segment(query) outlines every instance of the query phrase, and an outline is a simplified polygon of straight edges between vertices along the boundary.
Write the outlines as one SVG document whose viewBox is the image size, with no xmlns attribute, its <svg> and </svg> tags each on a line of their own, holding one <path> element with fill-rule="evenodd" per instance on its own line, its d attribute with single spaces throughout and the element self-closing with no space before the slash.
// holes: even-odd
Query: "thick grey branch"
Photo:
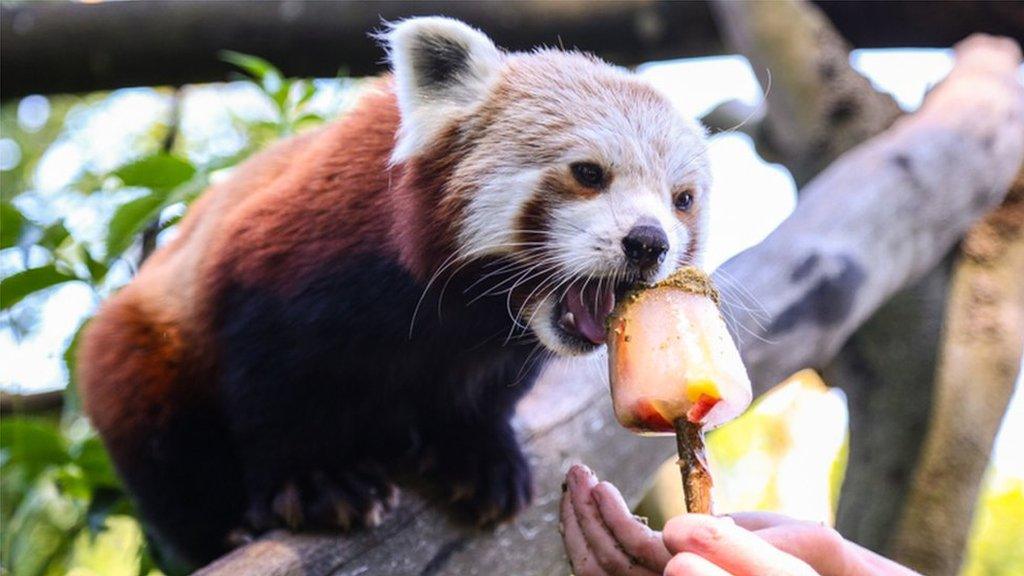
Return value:
<svg viewBox="0 0 1024 576">
<path fill-rule="evenodd" d="M 947 79 L 929 95 L 919 112 L 898 121 L 890 130 L 847 153 L 805 187 L 796 211 L 759 245 L 740 254 L 722 266 L 722 287 L 726 298 L 745 305 L 734 310 L 744 347 L 743 356 L 760 392 L 802 367 L 820 367 L 830 360 L 854 330 L 897 290 L 912 283 L 937 263 L 974 222 L 1000 203 L 1024 158 L 1024 90 L 1015 77 L 1020 60 L 1019 48 L 1010 40 L 976 36 L 958 46 L 956 67 Z M 744 308 L 763 308 L 767 322 Z"/>
</svg>

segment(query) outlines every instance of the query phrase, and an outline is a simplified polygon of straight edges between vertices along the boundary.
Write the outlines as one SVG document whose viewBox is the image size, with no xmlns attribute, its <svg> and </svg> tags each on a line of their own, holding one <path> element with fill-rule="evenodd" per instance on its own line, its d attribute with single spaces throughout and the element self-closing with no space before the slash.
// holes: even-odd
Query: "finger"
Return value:
<svg viewBox="0 0 1024 576">
<path fill-rule="evenodd" d="M 583 466 L 576 466 L 571 469 L 568 475 L 568 491 L 577 522 L 597 563 L 607 572 L 614 575 L 634 575 L 651 576 L 655 573 L 629 557 L 612 535 L 602 520 L 591 492 L 597 483 L 597 478 L 590 470 Z"/>
<path fill-rule="evenodd" d="M 847 547 L 851 550 L 850 554 L 857 557 L 872 570 L 864 572 L 883 574 L 890 576 L 922 576 L 917 572 L 912 570 L 893 561 L 883 557 L 874 552 L 860 546 L 853 542 L 847 541 Z"/>
<path fill-rule="evenodd" d="M 626 554 L 650 570 L 661 573 L 672 556 L 665 546 L 660 533 L 652 530 L 634 517 L 619 491 L 609 482 L 600 482 L 591 492 L 603 522 L 612 534 L 613 538 L 620 543 Z"/>
<path fill-rule="evenodd" d="M 808 576 L 816 574 L 812 568 L 801 560 L 777 549 L 753 533 L 738 526 L 729 519 L 697 514 L 685 514 L 668 521 L 662 536 L 670 552 L 694 552 L 725 570 L 738 576 Z"/>
<path fill-rule="evenodd" d="M 610 576 L 599 566 L 588 548 L 586 541 L 576 520 L 576 516 L 573 510 L 569 494 L 566 490 L 562 496 L 560 508 L 560 525 L 563 541 L 573 574 L 577 576 Z"/>
<path fill-rule="evenodd" d="M 685 552 L 673 557 L 667 565 L 663 576 L 731 576 L 728 572 L 717 566 L 711 562 L 693 553 Z"/>
<path fill-rule="evenodd" d="M 803 560 L 823 576 L 842 576 L 873 572 L 855 555 L 843 537 L 833 529 L 818 524 L 806 523 L 772 527 L 757 531 L 756 535 L 776 548 Z"/>
<path fill-rule="evenodd" d="M 754 512 L 737 512 L 724 515 L 724 516 L 732 519 L 737 525 L 750 531 L 755 531 L 776 526 L 794 524 L 816 524 L 808 521 L 795 519 L 782 514 L 771 512 L 752 511 Z"/>
</svg>

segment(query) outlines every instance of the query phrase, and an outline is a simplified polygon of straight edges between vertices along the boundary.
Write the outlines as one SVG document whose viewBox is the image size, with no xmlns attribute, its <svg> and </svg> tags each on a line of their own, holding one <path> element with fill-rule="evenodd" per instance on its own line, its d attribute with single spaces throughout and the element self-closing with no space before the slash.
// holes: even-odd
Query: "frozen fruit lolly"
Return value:
<svg viewBox="0 0 1024 576">
<path fill-rule="evenodd" d="M 689 508 L 710 508 L 710 496 L 704 492 L 710 489 L 710 479 L 703 457 L 703 431 L 733 419 L 746 409 L 751 399 L 750 383 L 738 352 L 718 309 L 718 294 L 707 275 L 694 267 L 685 267 L 658 284 L 635 291 L 622 300 L 609 319 L 608 341 L 610 385 L 616 417 L 623 426 L 643 434 L 676 433 Z"/>
</svg>

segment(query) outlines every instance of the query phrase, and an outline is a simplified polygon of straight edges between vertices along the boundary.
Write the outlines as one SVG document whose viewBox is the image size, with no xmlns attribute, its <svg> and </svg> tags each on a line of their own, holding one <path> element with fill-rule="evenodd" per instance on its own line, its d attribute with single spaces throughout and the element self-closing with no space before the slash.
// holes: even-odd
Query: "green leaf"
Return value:
<svg viewBox="0 0 1024 576">
<path fill-rule="evenodd" d="M 162 232 L 171 228 L 179 224 L 183 218 L 183 215 L 178 214 L 167 218 L 160 224 L 160 231 Z"/>
<path fill-rule="evenodd" d="M 209 181 L 204 174 L 199 174 L 171 189 L 153 189 L 150 194 L 129 201 L 117 209 L 108 226 L 105 261 L 108 266 L 130 246 L 137 236 L 147 225 L 156 220 L 162 210 L 167 207 L 179 202 L 191 203 L 206 187 Z"/>
<path fill-rule="evenodd" d="M 64 225 L 63 220 L 61 220 L 44 229 L 42 237 L 37 243 L 41 246 L 51 251 L 56 250 L 71 234 Z"/>
<path fill-rule="evenodd" d="M 77 277 L 60 271 L 53 265 L 47 265 L 22 271 L 0 280 L 0 310 L 6 310 L 29 295 L 47 288 L 66 282 L 79 280 Z"/>
<path fill-rule="evenodd" d="M 94 259 L 89 251 L 85 246 L 81 246 L 81 249 L 83 260 L 89 272 L 93 284 L 95 285 L 103 281 L 110 268 L 105 264 Z"/>
<path fill-rule="evenodd" d="M 0 249 L 12 247 L 16 245 L 24 227 L 26 220 L 19 210 L 10 202 L 4 201 L 0 203 Z"/>
<path fill-rule="evenodd" d="M 71 449 L 74 463 L 81 469 L 84 479 L 92 489 L 119 489 L 120 485 L 112 463 L 100 439 L 93 434 Z"/>
<path fill-rule="evenodd" d="M 63 359 L 68 375 L 68 384 L 65 389 L 62 421 L 69 422 L 81 414 L 81 401 L 78 393 L 77 382 L 77 350 L 83 334 L 89 322 L 89 318 L 81 323 L 63 353 Z"/>
<path fill-rule="evenodd" d="M 221 59 L 241 69 L 253 78 L 257 80 L 262 80 L 264 76 L 271 72 L 278 73 L 276 68 L 268 61 L 258 57 L 229 50 L 222 50 L 219 54 Z"/>
<path fill-rule="evenodd" d="M 161 152 L 139 159 L 119 168 L 114 174 L 127 186 L 150 188 L 152 190 L 168 190 L 184 183 L 192 178 L 197 170 L 189 161 Z"/>
<path fill-rule="evenodd" d="M 67 569 L 74 540 L 84 527 L 86 502 L 63 491 L 61 483 L 67 483 L 66 472 L 62 467 L 50 470 L 35 483 L 19 506 L 5 530 L 4 545 L 5 567 L 14 575 L 41 576 L 54 573 L 64 573 Z"/>
<path fill-rule="evenodd" d="M 168 194 L 166 190 L 154 190 L 149 194 L 132 200 L 120 206 L 114 214 L 108 226 L 105 260 L 108 264 L 121 255 L 132 243 L 137 235 L 152 221 L 158 216 L 160 211 L 164 206 Z"/>
<path fill-rule="evenodd" d="M 57 424 L 43 418 L 13 417 L 5 417 L 0 424 L 0 449 L 3 453 L 3 469 L 5 474 L 11 466 L 23 467 L 27 474 L 26 480 L 31 481 L 45 468 L 52 465 L 61 465 L 70 461 L 70 456 L 66 442 L 61 434 Z"/>
<path fill-rule="evenodd" d="M 316 93 L 316 88 L 313 82 L 309 80 L 299 80 L 294 83 L 298 85 L 299 94 L 296 101 L 296 109 L 307 103 Z"/>
<path fill-rule="evenodd" d="M 279 112 L 284 112 L 290 90 L 292 85 L 292 81 L 285 79 L 281 72 L 269 62 L 259 57 L 226 50 L 220 53 L 221 59 L 236 66 L 244 71 L 257 82 L 262 91 L 275 103 Z"/>
</svg>

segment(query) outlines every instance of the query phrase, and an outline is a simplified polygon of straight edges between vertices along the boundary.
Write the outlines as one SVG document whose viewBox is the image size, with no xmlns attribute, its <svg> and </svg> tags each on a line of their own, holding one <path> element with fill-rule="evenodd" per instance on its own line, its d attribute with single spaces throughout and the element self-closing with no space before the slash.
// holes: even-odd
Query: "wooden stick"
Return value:
<svg viewBox="0 0 1024 576">
<path fill-rule="evenodd" d="M 679 456 L 677 463 L 680 468 L 685 497 L 686 508 L 688 513 L 710 514 L 712 510 L 711 490 L 713 483 L 711 475 L 707 465 L 703 428 L 701 424 L 692 423 L 685 418 L 679 418 L 674 423 L 676 431 L 677 448 Z"/>
</svg>

